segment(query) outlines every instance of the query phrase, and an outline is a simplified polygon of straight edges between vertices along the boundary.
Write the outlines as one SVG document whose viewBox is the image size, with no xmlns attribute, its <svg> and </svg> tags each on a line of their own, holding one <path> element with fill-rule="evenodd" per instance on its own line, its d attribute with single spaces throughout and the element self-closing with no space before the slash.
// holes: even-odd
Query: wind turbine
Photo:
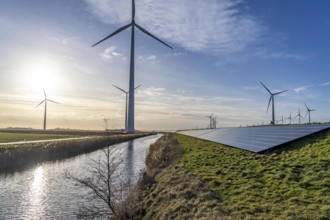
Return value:
<svg viewBox="0 0 330 220">
<path fill-rule="evenodd" d="M 35 108 L 36 108 L 43 103 L 45 103 L 44 112 L 44 119 L 43 130 L 46 130 L 46 122 L 47 106 L 47 101 L 54 102 L 52 103 L 60 104 L 60 103 L 53 101 L 49 99 L 47 99 L 46 93 L 44 89 L 43 90 L 45 99 L 38 104 Z"/>
<path fill-rule="evenodd" d="M 213 114 L 209 116 L 205 116 L 209 118 L 210 118 L 210 122 L 209 129 L 212 129 L 213 127 L 213 122 L 212 124 L 213 120 L 213 117 L 212 119 Z"/>
<path fill-rule="evenodd" d="M 282 122 L 283 125 L 284 121 L 283 114 L 281 119 L 276 121 L 278 124 L 278 122 Z"/>
<path fill-rule="evenodd" d="M 217 119 L 216 121 L 217 117 L 215 117 L 212 119 L 213 123 L 213 128 L 216 129 Z"/>
<path fill-rule="evenodd" d="M 289 119 L 290 123 L 291 124 L 293 120 L 292 116 L 291 118 L 291 113 L 290 111 L 290 116 L 287 118 L 285 119 Z"/>
<path fill-rule="evenodd" d="M 307 110 L 305 117 L 306 117 L 308 113 L 309 117 L 309 125 L 311 122 L 310 117 L 310 113 L 311 111 L 315 111 L 315 109 L 309 109 L 307 105 L 305 104 L 307 103 L 304 103 Z"/>
<path fill-rule="evenodd" d="M 124 90 L 119 87 L 115 85 L 113 85 L 114 87 L 125 93 L 126 97 L 126 101 L 125 114 L 125 132 L 129 132 L 127 130 L 127 112 L 128 96 L 129 92 Z M 140 87 L 142 85 L 140 85 L 136 87 L 135 86 L 134 90 Z"/>
<path fill-rule="evenodd" d="M 272 93 L 260 80 L 260 82 L 262 85 L 269 93 L 271 95 L 268 103 L 267 111 L 267 113 L 271 102 L 272 102 L 272 120 L 271 124 L 273 124 L 274 126 L 275 122 L 275 115 L 274 100 L 274 96 L 285 92 L 289 90 L 280 91 L 282 92 Z"/>
<path fill-rule="evenodd" d="M 166 46 L 172 49 L 174 49 L 173 48 L 153 35 L 143 28 L 136 23 L 135 22 L 135 2 L 136 1 L 132 0 L 132 15 L 131 22 L 128 24 L 118 29 L 111 34 L 106 37 L 93 45 L 91 46 L 93 47 L 97 45 L 115 35 L 121 32 L 130 27 L 131 27 L 131 42 L 130 61 L 130 65 L 129 86 L 129 96 L 128 113 L 127 132 L 130 133 L 134 133 L 135 129 L 134 128 L 134 59 L 135 51 L 134 53 L 135 46 L 134 41 L 135 37 L 134 33 L 135 27 L 139 29 L 139 30 L 165 45 Z"/>
<path fill-rule="evenodd" d="M 298 115 L 297 115 L 293 118 L 299 117 L 299 124 L 301 124 L 301 118 L 305 118 L 300 114 L 300 109 L 299 107 Z"/>
</svg>

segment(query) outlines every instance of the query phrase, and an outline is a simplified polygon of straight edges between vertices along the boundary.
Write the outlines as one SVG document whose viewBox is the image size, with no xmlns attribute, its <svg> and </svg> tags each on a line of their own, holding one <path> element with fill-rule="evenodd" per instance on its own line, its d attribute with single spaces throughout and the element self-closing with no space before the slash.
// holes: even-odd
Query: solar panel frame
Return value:
<svg viewBox="0 0 330 220">
<path fill-rule="evenodd" d="M 330 128 L 330 124 L 311 124 L 307 125 L 288 125 L 266 126 L 235 128 L 224 128 L 208 130 L 195 130 L 177 132 L 179 133 L 198 138 L 219 143 L 254 152 L 261 152 L 292 141 L 317 132 Z"/>
</svg>

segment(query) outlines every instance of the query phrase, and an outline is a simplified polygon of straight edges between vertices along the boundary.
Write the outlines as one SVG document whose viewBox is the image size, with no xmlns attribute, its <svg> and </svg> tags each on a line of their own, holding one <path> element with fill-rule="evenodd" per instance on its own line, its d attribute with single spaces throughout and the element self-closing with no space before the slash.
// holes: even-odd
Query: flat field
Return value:
<svg viewBox="0 0 330 220">
<path fill-rule="evenodd" d="M 39 134 L 21 133 L 12 133 L 0 132 L 0 143 L 18 142 L 23 141 L 28 141 L 43 140 L 54 139 L 67 138 L 76 137 L 73 135 L 69 135 L 51 134 Z"/>
</svg>

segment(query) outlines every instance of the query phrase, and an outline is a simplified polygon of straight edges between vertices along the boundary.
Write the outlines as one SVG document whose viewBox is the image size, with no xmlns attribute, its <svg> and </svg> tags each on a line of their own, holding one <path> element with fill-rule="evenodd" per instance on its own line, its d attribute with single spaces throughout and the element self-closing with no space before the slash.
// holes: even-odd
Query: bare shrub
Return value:
<svg viewBox="0 0 330 220">
<path fill-rule="evenodd" d="M 123 152 L 111 147 L 104 150 L 103 149 L 104 157 L 97 160 L 92 160 L 88 167 L 85 168 L 84 177 L 78 177 L 66 171 L 66 177 L 82 186 L 89 191 L 84 197 L 91 205 L 82 204 L 79 208 L 79 212 L 76 213 L 78 218 L 82 218 L 89 219 L 110 217 L 114 219 L 125 219 L 127 208 L 125 204 L 125 200 L 130 192 L 131 186 L 128 180 L 123 178 L 122 169 L 125 158 L 121 156 Z"/>
</svg>

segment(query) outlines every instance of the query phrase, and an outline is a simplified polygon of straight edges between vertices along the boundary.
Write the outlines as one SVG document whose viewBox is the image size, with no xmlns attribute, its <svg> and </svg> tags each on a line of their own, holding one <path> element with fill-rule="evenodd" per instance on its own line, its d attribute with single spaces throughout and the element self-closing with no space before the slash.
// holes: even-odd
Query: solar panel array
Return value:
<svg viewBox="0 0 330 220">
<path fill-rule="evenodd" d="M 253 127 L 231 128 L 225 128 L 209 130 L 197 130 L 181 131 L 177 133 L 179 133 L 194 137 L 227 145 L 243 149 L 254 152 L 261 152 L 266 150 L 286 143 L 300 138 L 323 130 L 330 128 L 330 124 L 313 124 L 309 125 L 265 126 Z"/>
</svg>

